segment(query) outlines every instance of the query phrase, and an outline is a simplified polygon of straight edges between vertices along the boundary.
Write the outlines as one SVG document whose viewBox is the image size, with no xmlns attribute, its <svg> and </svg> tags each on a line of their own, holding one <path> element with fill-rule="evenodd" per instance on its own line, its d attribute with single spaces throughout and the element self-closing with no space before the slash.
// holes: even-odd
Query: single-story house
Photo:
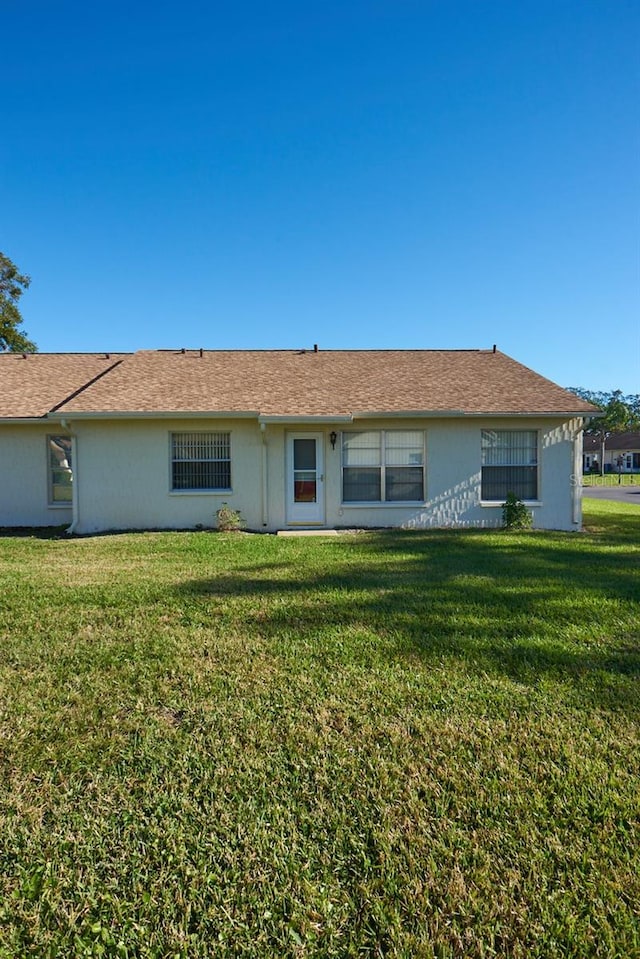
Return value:
<svg viewBox="0 0 640 959">
<path fill-rule="evenodd" d="M 604 472 L 610 472 L 635 473 L 640 471 L 640 432 L 623 432 L 604 434 L 585 434 L 583 441 L 583 469 L 585 473 L 601 470 L 603 461 L 602 448 L 604 441 Z"/>
<path fill-rule="evenodd" d="M 292 528 L 389 527 L 494 527 L 502 522 L 501 504 L 510 490 L 529 505 L 537 528 L 573 530 L 581 526 L 582 429 L 597 409 L 496 350 L 303 350 L 227 351 L 189 350 L 140 351 L 132 354 L 0 354 L 0 526 L 69 525 L 70 531 L 82 533 L 119 529 L 214 527 L 216 512 L 224 502 L 241 513 L 249 529 L 269 531 Z"/>
</svg>

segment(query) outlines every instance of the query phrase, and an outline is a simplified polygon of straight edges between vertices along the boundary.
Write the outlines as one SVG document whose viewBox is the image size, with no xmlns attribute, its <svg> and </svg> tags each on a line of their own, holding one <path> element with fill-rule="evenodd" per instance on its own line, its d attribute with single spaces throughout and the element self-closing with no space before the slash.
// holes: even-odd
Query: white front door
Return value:
<svg viewBox="0 0 640 959">
<path fill-rule="evenodd" d="M 293 525 L 323 525 L 325 521 L 324 498 L 323 433 L 300 432 L 287 434 L 287 523 Z"/>
</svg>

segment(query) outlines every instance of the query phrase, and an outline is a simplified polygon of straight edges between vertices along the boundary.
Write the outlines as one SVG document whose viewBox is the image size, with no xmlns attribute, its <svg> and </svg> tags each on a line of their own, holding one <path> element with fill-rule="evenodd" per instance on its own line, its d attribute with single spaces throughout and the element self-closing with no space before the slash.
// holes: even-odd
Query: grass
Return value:
<svg viewBox="0 0 640 959">
<path fill-rule="evenodd" d="M 587 501 L 583 534 L 482 531 L 356 534 L 326 540 L 209 533 L 142 533 L 69 540 L 32 536 L 0 538 L 0 957 L 477 957 L 640 957 L 639 740 L 639 510 L 626 504 Z"/>
<path fill-rule="evenodd" d="M 640 474 L 636 473 L 622 473 L 619 477 L 617 473 L 608 473 L 603 476 L 598 474 L 585 474 L 582 479 L 582 485 L 586 487 L 592 486 L 595 487 L 614 487 L 619 485 L 628 486 L 640 485 Z"/>
</svg>

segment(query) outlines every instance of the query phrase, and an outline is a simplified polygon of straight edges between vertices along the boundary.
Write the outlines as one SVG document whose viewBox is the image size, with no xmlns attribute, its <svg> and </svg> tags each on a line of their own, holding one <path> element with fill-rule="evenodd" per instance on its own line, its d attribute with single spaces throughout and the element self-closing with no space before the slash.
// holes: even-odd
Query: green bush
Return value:
<svg viewBox="0 0 640 959">
<path fill-rule="evenodd" d="M 525 505 L 513 492 L 508 492 L 505 503 L 502 505 L 503 525 L 504 529 L 528 529 L 532 527 L 532 515 Z"/>
<path fill-rule="evenodd" d="M 246 525 L 240 511 L 232 508 L 225 502 L 216 512 L 217 524 L 218 530 L 223 532 L 236 531 L 243 529 Z"/>
</svg>

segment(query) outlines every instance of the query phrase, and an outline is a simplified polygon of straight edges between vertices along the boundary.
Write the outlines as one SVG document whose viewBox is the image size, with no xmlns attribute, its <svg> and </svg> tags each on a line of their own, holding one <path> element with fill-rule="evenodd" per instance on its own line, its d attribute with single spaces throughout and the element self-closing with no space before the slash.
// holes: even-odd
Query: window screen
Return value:
<svg viewBox="0 0 640 959">
<path fill-rule="evenodd" d="M 504 501 L 508 493 L 513 492 L 520 500 L 535 500 L 538 496 L 538 486 L 537 431 L 495 430 L 482 430 L 482 466 L 481 499 L 489 501 Z"/>
<path fill-rule="evenodd" d="M 175 433 L 171 437 L 172 477 L 172 489 L 177 491 L 184 490 L 230 490 L 231 483 L 230 433 Z"/>
<path fill-rule="evenodd" d="M 422 431 L 399 430 L 395 431 L 364 431 L 356 433 L 343 432 L 342 456 L 343 470 L 343 502 L 379 502 L 424 501 L 424 435 Z"/>
</svg>

